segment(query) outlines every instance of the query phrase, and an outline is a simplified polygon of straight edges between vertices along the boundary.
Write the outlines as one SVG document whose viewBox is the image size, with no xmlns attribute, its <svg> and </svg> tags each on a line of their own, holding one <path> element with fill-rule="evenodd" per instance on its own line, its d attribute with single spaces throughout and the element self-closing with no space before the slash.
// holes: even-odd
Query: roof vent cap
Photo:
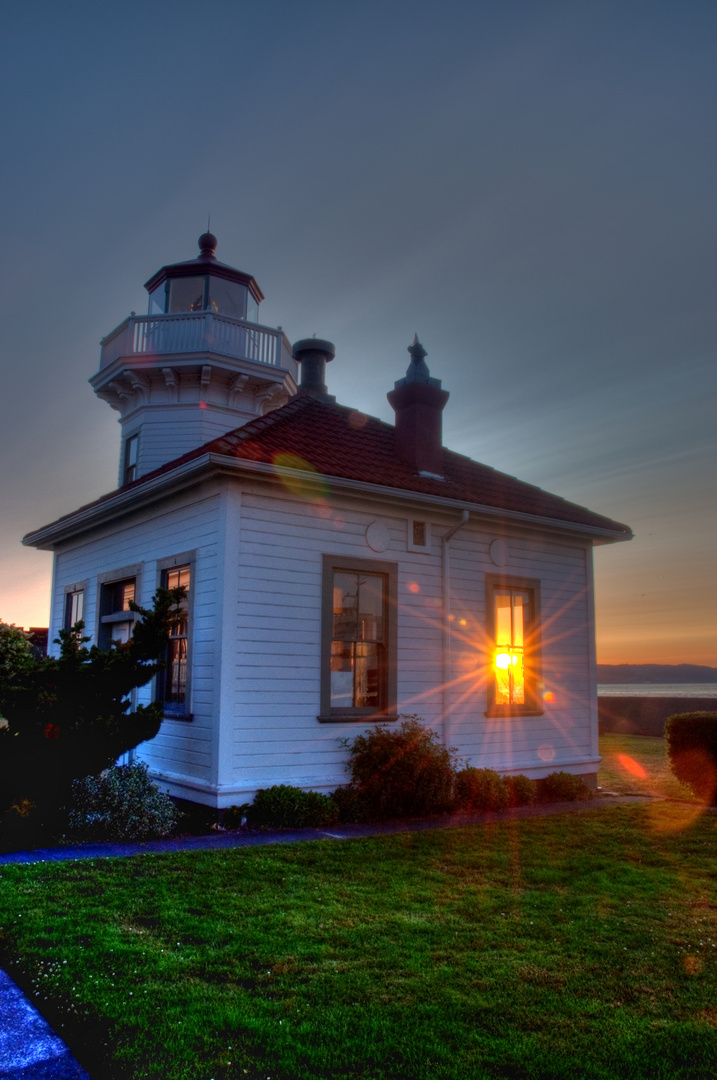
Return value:
<svg viewBox="0 0 717 1080">
<path fill-rule="evenodd" d="M 326 364 L 335 358 L 335 346 L 329 341 L 314 337 L 299 340 L 292 347 L 292 357 L 301 364 L 301 381 L 298 389 L 297 396 L 311 396 L 317 400 L 329 403 L 335 402 L 335 397 L 328 394 L 325 378 Z"/>
</svg>

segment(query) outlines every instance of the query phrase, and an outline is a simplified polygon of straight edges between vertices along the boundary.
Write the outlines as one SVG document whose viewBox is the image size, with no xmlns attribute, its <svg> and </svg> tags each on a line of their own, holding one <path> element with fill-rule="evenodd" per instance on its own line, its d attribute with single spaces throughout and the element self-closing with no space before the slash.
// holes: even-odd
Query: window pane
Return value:
<svg viewBox="0 0 717 1080">
<path fill-rule="evenodd" d="M 359 707 L 376 708 L 380 707 L 380 691 L 379 652 L 380 646 L 372 643 L 358 642 L 355 646 L 355 663 L 354 682 L 355 706 Z"/>
<path fill-rule="evenodd" d="M 417 521 L 413 520 L 413 544 L 416 546 L 426 546 L 426 521 Z"/>
<path fill-rule="evenodd" d="M 495 674 L 496 676 L 495 699 L 496 704 L 510 704 L 510 672 L 508 667 L 502 667 L 496 664 Z"/>
<path fill-rule="evenodd" d="M 353 704 L 353 690 L 354 672 L 353 651 L 352 644 L 334 640 L 331 647 L 330 676 L 330 702 L 332 708 L 351 708 Z"/>
<path fill-rule="evenodd" d="M 162 282 L 149 296 L 149 315 L 163 314 L 165 312 L 166 298 L 166 282 Z"/>
<path fill-rule="evenodd" d="M 513 596 L 513 618 L 512 645 L 516 647 L 522 647 L 524 643 L 524 598 L 523 594 L 517 594 Z"/>
<path fill-rule="evenodd" d="M 209 300 L 208 309 L 212 311 L 243 319 L 245 317 L 247 288 L 239 283 L 226 281 L 209 276 Z"/>
<path fill-rule="evenodd" d="M 119 584 L 119 590 L 118 605 L 116 610 L 121 611 L 130 611 L 130 602 L 135 601 L 135 583 L 133 580 Z"/>
<path fill-rule="evenodd" d="M 495 673 L 495 703 L 501 705 L 517 704 L 523 706 L 526 702 L 526 690 L 524 652 L 526 634 L 529 632 L 530 618 L 531 592 L 515 588 L 494 593 L 495 651 L 494 665 Z"/>
<path fill-rule="evenodd" d="M 111 640 L 119 644 L 126 644 L 129 640 L 133 631 L 133 623 L 129 622 L 117 622 L 110 625 L 110 636 Z"/>
<path fill-rule="evenodd" d="M 512 682 L 511 695 L 511 702 L 514 704 L 525 704 L 525 689 L 524 660 L 522 652 L 514 652 L 511 658 L 511 678 Z"/>
<path fill-rule="evenodd" d="M 495 595 L 495 623 L 496 645 L 499 649 L 503 647 L 508 647 L 512 644 L 511 621 L 511 598 L 509 594 L 501 593 Z"/>
<path fill-rule="evenodd" d="M 197 277 L 181 278 L 173 279 L 170 284 L 169 312 L 202 311 L 204 306 L 205 277 Z"/>
<path fill-rule="evenodd" d="M 78 591 L 70 594 L 69 615 L 69 628 L 71 628 L 78 622 L 84 619 L 84 591 Z"/>
<path fill-rule="evenodd" d="M 170 590 L 182 587 L 188 589 L 190 582 L 190 566 L 183 566 L 175 569 L 166 571 L 165 576 L 165 587 Z"/>
<path fill-rule="evenodd" d="M 184 703 L 186 694 L 187 666 L 187 639 L 183 638 L 170 638 L 168 653 L 167 688 L 166 698 L 167 702 Z"/>
<path fill-rule="evenodd" d="M 335 572 L 333 580 L 333 622 L 332 639 L 337 640 L 353 641 L 358 637 L 358 574 L 346 572 Z"/>
<path fill-rule="evenodd" d="M 358 580 L 358 626 L 357 639 L 364 641 L 383 641 L 383 591 L 384 579 L 379 575 L 359 575 Z"/>
</svg>

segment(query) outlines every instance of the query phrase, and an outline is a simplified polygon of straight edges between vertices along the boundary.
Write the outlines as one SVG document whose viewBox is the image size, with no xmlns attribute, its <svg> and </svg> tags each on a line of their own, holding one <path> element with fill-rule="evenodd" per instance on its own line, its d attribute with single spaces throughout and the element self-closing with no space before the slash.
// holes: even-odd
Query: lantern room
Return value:
<svg viewBox="0 0 717 1080">
<path fill-rule="evenodd" d="M 210 312 L 257 323 L 259 304 L 264 297 L 253 277 L 218 261 L 215 254 L 218 239 L 208 231 L 199 238 L 200 255 L 195 259 L 164 266 L 145 284 L 149 297 L 148 315 Z"/>
</svg>

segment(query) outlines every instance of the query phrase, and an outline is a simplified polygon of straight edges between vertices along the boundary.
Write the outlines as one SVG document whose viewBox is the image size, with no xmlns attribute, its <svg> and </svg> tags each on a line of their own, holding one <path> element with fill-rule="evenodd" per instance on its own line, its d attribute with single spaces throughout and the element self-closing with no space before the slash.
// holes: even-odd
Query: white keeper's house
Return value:
<svg viewBox="0 0 717 1080">
<path fill-rule="evenodd" d="M 133 626 L 130 598 L 148 606 L 158 585 L 187 585 L 186 613 L 173 626 L 165 672 L 145 693 L 164 702 L 165 718 L 158 736 L 137 750 L 157 781 L 175 796 L 219 807 L 247 801 L 261 788 L 280 782 L 328 792 L 348 780 L 340 740 L 405 714 L 417 714 L 471 764 L 538 778 L 560 769 L 594 780 L 599 763 L 592 565 L 592 545 L 628 540 L 630 528 L 442 447 L 442 413 L 449 395 L 429 373 L 422 346 L 414 340 L 407 371 L 387 394 L 396 416 L 394 427 L 334 401 L 325 384 L 325 367 L 335 354 L 330 342 L 308 338 L 290 346 L 284 334 L 257 321 L 262 294 L 254 278 L 215 259 L 216 237 L 202 235 L 197 259 L 162 267 L 148 282 L 149 314 L 129 317 L 101 342 L 100 370 L 90 380 L 95 393 L 118 411 L 121 428 L 119 488 L 23 538 L 25 544 L 55 551 L 49 640 L 82 617 L 95 643 L 126 639 Z"/>
</svg>

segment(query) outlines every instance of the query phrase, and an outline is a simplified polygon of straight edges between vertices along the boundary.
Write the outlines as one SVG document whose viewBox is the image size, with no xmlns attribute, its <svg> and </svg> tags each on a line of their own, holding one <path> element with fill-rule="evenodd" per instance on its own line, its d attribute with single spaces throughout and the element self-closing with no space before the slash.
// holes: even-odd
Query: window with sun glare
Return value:
<svg viewBox="0 0 717 1080">
<path fill-rule="evenodd" d="M 489 615 L 492 622 L 492 638 L 493 642 L 492 663 L 493 668 L 491 708 L 501 713 L 535 711 L 536 697 L 534 692 L 537 654 L 537 631 L 535 615 L 538 583 L 506 579 L 488 578 Z"/>
</svg>

